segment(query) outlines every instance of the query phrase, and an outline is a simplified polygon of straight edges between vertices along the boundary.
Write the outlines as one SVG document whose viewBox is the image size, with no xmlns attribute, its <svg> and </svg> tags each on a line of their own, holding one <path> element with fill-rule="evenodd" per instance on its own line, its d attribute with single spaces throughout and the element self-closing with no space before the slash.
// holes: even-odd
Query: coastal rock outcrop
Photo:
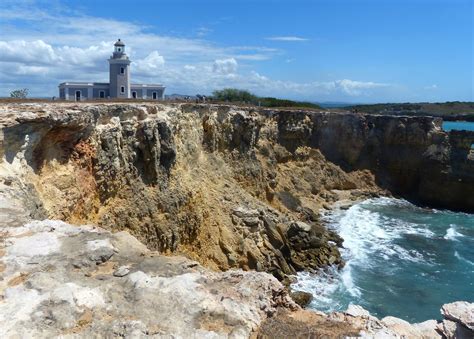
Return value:
<svg viewBox="0 0 474 339">
<path fill-rule="evenodd" d="M 165 257 L 149 250 L 126 232 L 112 233 L 93 226 L 73 226 L 60 221 L 34 221 L 18 227 L 2 227 L 0 231 L 2 235 L 2 279 L 0 283 L 0 334 L 1 338 L 22 337 L 124 337 L 131 338 L 151 336 L 156 337 L 171 336 L 178 337 L 225 338 L 242 338 L 257 330 L 260 323 L 281 308 L 290 310 L 298 308 L 289 297 L 284 287 L 271 275 L 255 272 L 231 271 L 216 273 L 205 269 L 193 261 L 180 257 Z"/>
<path fill-rule="evenodd" d="M 347 171 L 367 169 L 374 173 L 377 184 L 401 196 L 430 206 L 470 212 L 474 211 L 474 159 L 473 155 L 474 131 L 456 131 L 446 132 L 442 130 L 442 119 L 430 117 L 418 117 L 371 115 L 347 113 L 334 113 L 294 111 L 276 111 L 271 113 L 275 115 L 278 122 L 280 142 L 289 150 L 293 150 L 304 145 L 319 149 L 325 157 Z"/>
<path fill-rule="evenodd" d="M 455 303 L 446 304 L 441 308 L 441 312 L 444 318 L 456 322 L 473 331 L 474 331 L 474 306 L 472 303 L 464 302 L 453 302 Z"/>
<path fill-rule="evenodd" d="M 451 304 L 443 305 L 442 312 L 445 317 L 442 321 L 430 320 L 413 324 L 401 319 L 390 316 L 379 319 L 371 315 L 368 311 L 357 305 L 350 305 L 345 312 L 338 312 L 326 313 L 314 311 L 310 312 L 302 310 L 292 311 L 281 309 L 273 316 L 266 319 L 261 325 L 257 334 L 257 338 L 286 338 L 290 337 L 297 338 L 320 337 L 336 338 L 347 337 L 376 338 L 415 338 L 419 339 L 452 338 L 465 339 L 474 337 L 474 330 L 465 327 L 462 320 L 452 321 L 446 318 L 443 309 L 450 308 L 455 312 L 464 312 L 468 309 L 474 310 L 474 303 L 457 302 Z"/>
<path fill-rule="evenodd" d="M 122 337 L 127 338 L 164 337 L 235 338 L 306 338 L 310 336 L 323 337 L 417 338 L 471 338 L 473 303 L 458 302 L 442 306 L 443 321 L 430 320 L 417 324 L 411 324 L 398 318 L 388 317 L 379 320 L 361 307 L 352 305 L 344 312 L 326 313 L 302 310 L 290 297 L 286 288 L 268 273 L 231 270 L 224 272 L 213 272 L 200 266 L 197 262 L 178 256 L 164 256 L 147 248 L 126 231 L 112 233 L 96 226 L 84 225 L 78 226 L 55 220 L 29 221 L 21 226 L 1 226 L 0 263 L 2 280 L 0 280 L 0 337 Z M 14 209 L 15 220 L 22 221 L 27 213 L 19 206 L 11 205 L 7 210 Z"/>
<path fill-rule="evenodd" d="M 307 270 L 329 265 L 343 265 L 338 249 L 342 241 L 335 233 L 326 229 L 318 219 L 318 210 L 343 196 L 355 198 L 381 193 L 369 172 L 363 171 L 348 173 L 326 160 L 318 150 L 302 146 L 290 153 L 278 141 L 280 137 L 275 121 L 256 111 L 229 106 L 198 105 L 76 104 L 10 104 L 2 107 L 1 120 L 2 134 L 0 151 L 4 160 L 0 166 L 0 172 L 8 183 L 4 189 L 12 194 L 22 195 L 23 202 L 35 217 L 59 219 L 74 223 L 92 223 L 113 231 L 128 230 L 150 248 L 165 253 L 183 254 L 213 269 L 225 270 L 233 267 L 271 272 L 280 279 L 299 270 Z M 307 225 L 296 230 L 295 225 Z"/>
<path fill-rule="evenodd" d="M 390 317 L 379 320 L 358 307 L 330 314 L 301 310 L 279 281 L 300 270 L 311 270 L 330 265 L 344 266 L 338 249 L 344 241 L 319 220 L 320 211 L 341 200 L 352 201 L 389 193 L 385 188 L 407 197 L 445 207 L 473 210 L 471 133 L 443 133 L 437 120 L 431 118 L 377 117 L 339 113 L 263 110 L 221 105 L 147 104 L 30 103 L 0 105 L 0 216 L 3 222 L 0 232 L 0 294 L 0 336 L 117 336 L 282 337 L 308 335 L 435 337 L 435 333 L 449 337 L 472 334 L 472 304 L 444 305 L 444 320 L 412 324 Z"/>
<path fill-rule="evenodd" d="M 182 104 L 4 104 L 1 108 L 1 176 L 7 190 L 21 196 L 34 218 L 48 217 L 76 223 L 93 223 L 113 231 L 129 230 L 150 248 L 165 253 L 181 253 L 209 267 L 224 270 L 232 267 L 271 272 L 280 279 L 299 270 L 307 270 L 329 265 L 343 265 L 338 249 L 343 240 L 322 225 L 318 218 L 319 211 L 342 199 L 353 200 L 386 193 L 379 185 L 404 196 L 443 207 L 470 210 L 474 204 L 473 163 L 466 154 L 472 136 L 468 133 L 446 133 L 441 130 L 438 120 L 426 117 L 397 117 L 367 116 L 355 114 L 251 109 L 230 106 Z"/>
</svg>

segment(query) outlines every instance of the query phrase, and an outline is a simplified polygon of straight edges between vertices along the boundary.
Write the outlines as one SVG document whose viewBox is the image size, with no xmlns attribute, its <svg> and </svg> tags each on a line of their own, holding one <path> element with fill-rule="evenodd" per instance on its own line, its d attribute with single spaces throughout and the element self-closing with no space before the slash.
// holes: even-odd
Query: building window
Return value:
<svg viewBox="0 0 474 339">
<path fill-rule="evenodd" d="M 125 73 L 125 71 L 124 67 L 121 67 L 120 69 L 120 73 L 123 74 Z"/>
<path fill-rule="evenodd" d="M 125 93 L 125 87 L 123 86 L 121 86 L 121 93 Z"/>
<path fill-rule="evenodd" d="M 132 98 L 136 99 L 137 97 L 137 93 L 138 92 L 134 91 L 132 93 Z"/>
<path fill-rule="evenodd" d="M 157 98 L 157 92 L 153 92 L 152 95 L 152 97 L 155 101 Z"/>
<path fill-rule="evenodd" d="M 100 92 L 99 90 L 99 98 L 105 98 L 105 91 L 101 90 Z"/>
<path fill-rule="evenodd" d="M 75 92 L 75 100 L 77 101 L 81 101 L 81 90 L 80 92 L 79 90 Z"/>
</svg>

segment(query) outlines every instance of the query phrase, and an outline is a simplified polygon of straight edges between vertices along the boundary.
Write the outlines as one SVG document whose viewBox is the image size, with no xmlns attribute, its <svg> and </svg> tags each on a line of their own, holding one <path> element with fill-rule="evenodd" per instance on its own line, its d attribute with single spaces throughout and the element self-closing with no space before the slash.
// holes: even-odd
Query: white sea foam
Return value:
<svg viewBox="0 0 474 339">
<path fill-rule="evenodd" d="M 464 235 L 458 232 L 457 232 L 455 224 L 450 224 L 450 227 L 447 229 L 446 234 L 444 237 L 444 239 L 448 240 L 452 240 L 456 241 L 460 240 L 458 238 L 465 236 Z"/>
<path fill-rule="evenodd" d="M 349 292 L 353 298 L 360 296 L 360 292 L 353 282 L 350 269 L 345 268 L 342 272 L 338 271 L 336 267 L 329 267 L 328 269 L 322 270 L 316 273 L 302 272 L 298 273 L 297 278 L 297 282 L 292 285 L 292 289 L 295 290 L 304 291 L 313 294 L 315 297 L 310 306 L 312 308 L 327 311 L 331 311 L 344 309 L 348 306 L 342 303 L 342 301 L 335 300 L 334 296 Z M 348 290 L 347 286 L 351 287 Z"/>
<path fill-rule="evenodd" d="M 456 251 L 455 250 L 454 255 L 455 257 L 461 261 L 462 261 L 472 266 L 474 266 L 474 262 L 471 261 L 462 256 Z"/>
<path fill-rule="evenodd" d="M 381 214 L 377 211 L 385 206 L 398 205 L 402 208 L 416 208 L 406 201 L 388 198 L 376 198 L 355 205 L 346 210 L 342 210 L 330 213 L 323 216 L 329 228 L 335 230 L 344 240 L 344 248 L 340 250 L 347 265 L 339 272 L 335 267 L 328 270 L 322 270 L 317 274 L 312 274 L 305 272 L 298 274 L 298 281 L 291 287 L 296 290 L 301 290 L 312 293 L 315 297 L 311 305 L 312 308 L 328 311 L 340 309 L 345 309 L 346 305 L 339 305 L 343 299 L 354 301 L 362 301 L 362 293 L 354 278 L 354 271 L 375 267 L 380 264 L 380 260 L 387 261 L 387 266 L 397 260 L 420 263 L 430 265 L 430 258 L 426 258 L 423 254 L 413 249 L 409 250 L 397 244 L 396 240 L 408 235 L 416 235 L 429 238 L 435 238 L 435 233 L 428 229 L 428 225 L 412 223 Z M 346 298 L 340 298 L 343 294 Z"/>
<path fill-rule="evenodd" d="M 352 274 L 352 270 L 350 265 L 348 265 L 344 270 L 343 268 L 341 275 L 342 281 L 344 286 L 350 294 L 351 296 L 356 297 L 361 297 L 361 292 L 359 288 L 355 285 Z"/>
<path fill-rule="evenodd" d="M 383 206 L 395 201 L 393 199 L 383 198 L 369 200 L 363 203 L 355 205 L 346 211 L 342 211 L 326 217 L 326 219 L 341 236 L 344 240 L 343 244 L 346 250 L 343 251 L 344 259 L 348 261 L 348 265 L 360 265 L 368 267 L 373 263 L 374 256 L 382 258 L 386 260 L 390 260 L 394 257 L 413 262 L 424 262 L 425 259 L 422 254 L 414 250 L 409 251 L 398 245 L 393 241 L 407 234 L 419 235 L 425 237 L 435 237 L 434 233 L 429 230 L 423 225 L 419 225 L 380 215 L 378 212 L 363 208 L 369 204 Z M 406 204 L 402 200 L 401 204 Z"/>
</svg>

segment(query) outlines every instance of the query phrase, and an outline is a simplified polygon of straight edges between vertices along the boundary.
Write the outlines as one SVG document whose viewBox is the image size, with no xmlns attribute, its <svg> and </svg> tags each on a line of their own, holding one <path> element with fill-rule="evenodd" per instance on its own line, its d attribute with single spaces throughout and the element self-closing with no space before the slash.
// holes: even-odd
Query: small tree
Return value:
<svg viewBox="0 0 474 339">
<path fill-rule="evenodd" d="M 27 98 L 29 89 L 28 91 L 28 89 L 26 88 L 14 90 L 10 93 L 10 97 L 13 98 L 23 99 Z"/>
</svg>

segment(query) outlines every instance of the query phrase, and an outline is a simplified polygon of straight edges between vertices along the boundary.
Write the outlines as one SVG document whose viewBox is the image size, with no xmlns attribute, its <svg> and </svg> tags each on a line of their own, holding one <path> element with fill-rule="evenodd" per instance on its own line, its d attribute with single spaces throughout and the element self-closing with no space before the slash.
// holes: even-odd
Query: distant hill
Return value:
<svg viewBox="0 0 474 339">
<path fill-rule="evenodd" d="M 195 95 L 190 95 L 176 94 L 172 94 L 170 95 L 165 95 L 165 99 L 170 100 L 193 100 L 197 98 Z"/>
<path fill-rule="evenodd" d="M 345 108 L 351 106 L 357 105 L 361 105 L 362 104 L 357 104 L 345 102 L 314 102 L 321 107 L 326 108 Z"/>
<path fill-rule="evenodd" d="M 455 102 L 435 103 L 392 103 L 363 105 L 355 105 L 344 107 L 354 111 L 372 114 L 397 115 L 402 115 L 419 116 L 426 115 L 443 117 L 446 120 L 463 120 L 474 121 L 474 102 L 465 102 L 453 101 Z"/>
</svg>

